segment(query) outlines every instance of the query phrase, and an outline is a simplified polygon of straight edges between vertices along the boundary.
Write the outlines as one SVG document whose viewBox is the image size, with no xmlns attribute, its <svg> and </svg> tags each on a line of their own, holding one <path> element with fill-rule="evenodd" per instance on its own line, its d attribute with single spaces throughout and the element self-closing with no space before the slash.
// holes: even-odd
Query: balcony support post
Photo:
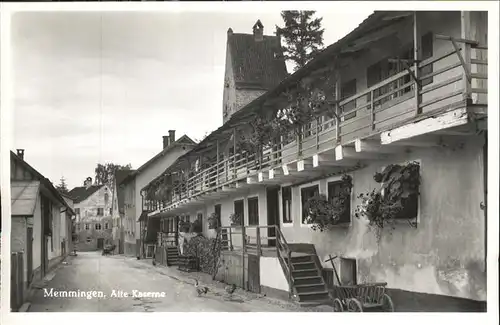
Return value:
<svg viewBox="0 0 500 325">
<path fill-rule="evenodd" d="M 316 150 L 319 150 L 319 124 L 322 122 L 319 122 L 323 119 L 321 117 L 317 117 L 316 120 Z"/>
<path fill-rule="evenodd" d="M 337 81 L 335 85 L 335 138 L 337 145 L 340 141 L 339 137 L 340 135 L 340 130 L 339 132 L 340 126 L 340 110 L 339 103 L 341 96 L 340 92 L 341 90 L 341 79 L 340 74 L 338 71 L 335 72 L 337 76 L 336 79 Z"/>
<path fill-rule="evenodd" d="M 219 158 L 219 141 L 217 138 L 216 145 L 216 182 L 217 188 L 219 185 Z"/>
<path fill-rule="evenodd" d="M 236 160 L 236 128 L 233 128 L 233 176 L 235 180 L 237 175 Z"/>
<path fill-rule="evenodd" d="M 464 99 L 468 101 L 471 99 L 471 95 L 472 81 L 470 67 L 471 69 L 471 44 L 466 42 L 462 43 L 463 53 L 460 53 L 460 50 L 455 39 L 451 38 L 452 43 L 464 69 L 463 83 L 464 85 Z M 471 25 L 470 12 L 466 11 L 461 11 L 461 37 L 464 39 L 471 39 Z"/>
<path fill-rule="evenodd" d="M 418 18 L 417 11 L 413 11 L 413 36 L 414 42 L 413 46 L 414 50 L 413 56 L 414 65 L 413 63 L 414 69 L 413 73 L 406 62 L 405 65 L 411 75 L 415 81 L 415 98 L 414 96 L 415 104 L 415 115 L 421 114 L 422 112 L 420 105 L 421 100 L 420 96 L 421 86 L 419 78 L 419 70 L 418 66 L 419 60 L 420 35 L 418 25 Z"/>
</svg>

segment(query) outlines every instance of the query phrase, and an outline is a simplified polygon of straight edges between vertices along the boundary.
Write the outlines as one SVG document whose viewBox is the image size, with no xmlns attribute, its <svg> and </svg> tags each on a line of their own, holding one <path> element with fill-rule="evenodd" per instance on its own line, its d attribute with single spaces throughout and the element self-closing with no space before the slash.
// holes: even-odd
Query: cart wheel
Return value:
<svg viewBox="0 0 500 325">
<path fill-rule="evenodd" d="M 383 311 L 388 312 L 394 312 L 394 306 L 392 300 L 389 295 L 385 294 L 384 294 L 382 298 L 382 307 Z"/>
<path fill-rule="evenodd" d="M 343 312 L 344 310 L 343 304 L 342 303 L 340 299 L 336 298 L 333 302 L 334 312 Z"/>
<path fill-rule="evenodd" d="M 349 300 L 348 305 L 348 311 L 351 312 L 363 312 L 363 309 L 361 304 L 359 300 L 355 298 L 353 298 Z"/>
</svg>

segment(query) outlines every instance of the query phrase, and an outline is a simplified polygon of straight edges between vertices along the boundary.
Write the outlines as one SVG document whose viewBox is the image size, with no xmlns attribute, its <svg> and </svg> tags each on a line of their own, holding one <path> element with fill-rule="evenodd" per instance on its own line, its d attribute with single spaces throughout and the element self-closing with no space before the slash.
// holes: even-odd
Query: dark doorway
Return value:
<svg viewBox="0 0 500 325">
<path fill-rule="evenodd" d="M 27 231 L 27 246 L 26 250 L 27 262 L 27 277 L 26 281 L 28 285 L 30 284 L 32 280 L 33 262 L 33 228 L 28 226 Z"/>
<path fill-rule="evenodd" d="M 98 238 L 97 241 L 97 249 L 103 249 L 104 247 L 104 238 Z"/>
<path fill-rule="evenodd" d="M 279 187 L 273 187 L 271 188 L 267 188 L 267 224 L 270 226 L 274 225 L 278 227 L 280 226 L 279 217 Z M 270 227 L 268 230 L 268 237 L 276 237 L 276 231 L 274 227 Z M 271 247 L 276 247 L 276 240 L 270 239 L 267 244 Z"/>
</svg>

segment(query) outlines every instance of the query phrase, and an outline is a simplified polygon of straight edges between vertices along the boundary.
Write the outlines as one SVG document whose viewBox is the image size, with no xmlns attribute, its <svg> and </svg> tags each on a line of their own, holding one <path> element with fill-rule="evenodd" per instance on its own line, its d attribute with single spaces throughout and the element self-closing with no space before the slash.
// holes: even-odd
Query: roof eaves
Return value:
<svg viewBox="0 0 500 325">
<path fill-rule="evenodd" d="M 30 165 L 23 159 L 22 159 L 15 154 L 15 153 L 11 151 L 11 158 L 15 159 L 22 164 L 39 178 L 40 178 L 40 182 L 46 187 L 47 187 L 50 192 L 66 207 L 71 211 L 73 211 L 66 201 L 64 199 L 59 191 L 57 191 L 49 179 L 45 177 Z"/>
</svg>

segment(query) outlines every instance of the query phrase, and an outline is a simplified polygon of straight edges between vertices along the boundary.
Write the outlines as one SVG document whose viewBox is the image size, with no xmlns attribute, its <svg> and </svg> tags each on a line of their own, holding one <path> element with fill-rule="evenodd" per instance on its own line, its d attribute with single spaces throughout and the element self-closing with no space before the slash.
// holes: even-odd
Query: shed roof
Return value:
<svg viewBox="0 0 500 325">
<path fill-rule="evenodd" d="M 33 216 L 40 189 L 40 181 L 11 181 L 11 216 Z"/>
</svg>

